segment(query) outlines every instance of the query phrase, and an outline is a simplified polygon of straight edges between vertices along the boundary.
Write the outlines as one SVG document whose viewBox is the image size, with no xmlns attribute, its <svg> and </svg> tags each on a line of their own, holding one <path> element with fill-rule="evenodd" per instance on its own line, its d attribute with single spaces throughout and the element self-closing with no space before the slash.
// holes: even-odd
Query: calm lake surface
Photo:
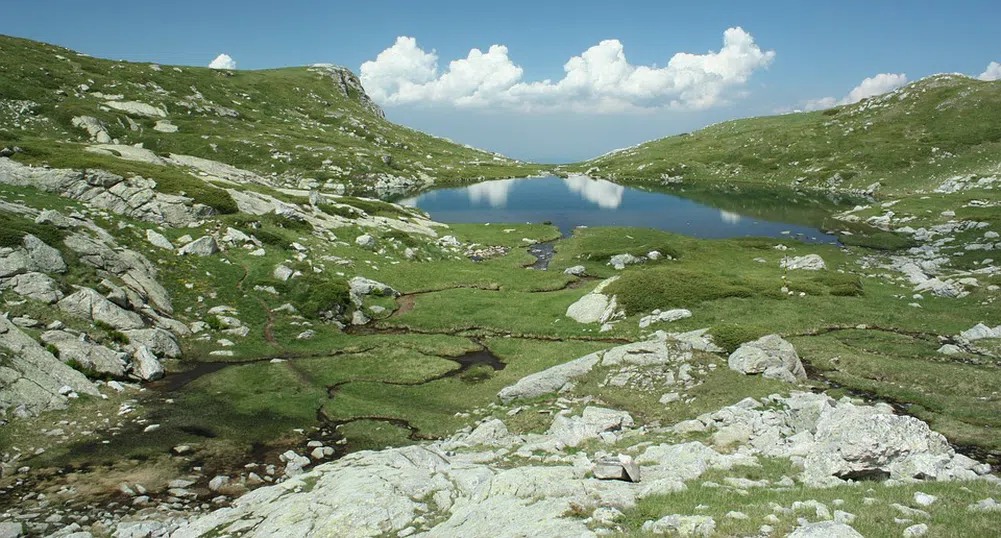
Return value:
<svg viewBox="0 0 1001 538">
<path fill-rule="evenodd" d="M 836 237 L 824 233 L 815 227 L 836 205 L 831 202 L 803 198 L 790 191 L 783 197 L 774 195 L 766 199 L 746 193 L 695 192 L 687 194 L 676 189 L 672 193 L 647 191 L 581 176 L 567 178 L 549 177 L 489 181 L 456 188 L 434 190 L 397 202 L 425 210 L 435 220 L 448 223 L 539 223 L 549 221 L 568 236 L 576 226 L 619 226 L 648 227 L 703 238 L 725 238 L 751 236 L 794 237 L 809 242 L 837 243 Z"/>
</svg>

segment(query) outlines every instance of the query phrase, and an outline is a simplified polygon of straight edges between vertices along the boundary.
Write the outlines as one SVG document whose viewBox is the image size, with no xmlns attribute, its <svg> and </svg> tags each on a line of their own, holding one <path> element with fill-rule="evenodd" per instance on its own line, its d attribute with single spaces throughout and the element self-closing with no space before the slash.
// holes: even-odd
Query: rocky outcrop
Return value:
<svg viewBox="0 0 1001 538">
<path fill-rule="evenodd" d="M 794 392 L 788 397 L 773 395 L 760 401 L 749 398 L 711 414 L 699 416 L 697 420 L 719 445 L 740 444 L 745 452 L 772 457 L 789 458 L 803 468 L 802 479 L 807 485 L 824 487 L 842 484 L 847 480 L 892 478 L 898 480 L 970 480 L 990 472 L 990 467 L 954 452 L 943 436 L 933 431 L 923 422 L 912 417 L 895 415 L 890 407 L 884 404 L 873 406 L 857 405 L 847 398 L 835 400 L 824 394 Z"/>
<path fill-rule="evenodd" d="M 49 273 L 61 273 L 66 271 L 67 267 L 58 250 L 50 246 L 31 234 L 23 236 L 23 246 L 16 248 L 0 247 L 0 278 L 6 278 L 21 274 L 32 272 Z"/>
<path fill-rule="evenodd" d="M 173 308 L 166 290 L 157 280 L 157 270 L 143 255 L 128 249 L 115 250 L 104 242 L 80 233 L 73 233 L 63 243 L 78 254 L 81 262 L 96 268 L 120 279 L 124 286 L 129 304 L 133 310 L 140 310 L 147 304 L 157 311 L 166 314 L 172 313 Z"/>
<path fill-rule="evenodd" d="M 587 440 L 607 439 L 612 442 L 627 434 L 633 422 L 626 413 L 589 406 L 581 415 L 558 415 L 548 433 L 517 437 L 491 423 L 483 424 L 491 433 L 462 433 L 434 444 L 351 454 L 333 463 L 324 464 L 279 485 L 258 489 L 237 500 L 233 506 L 193 519 L 173 534 L 175 538 L 198 537 L 210 532 L 231 533 L 239 529 L 244 537 L 293 536 L 297 537 L 415 535 L 430 537 L 476 536 L 597 537 L 581 519 L 566 515 L 573 510 L 602 507 L 622 510 L 634 507 L 638 497 L 684 489 L 681 480 L 692 479 L 711 469 L 726 468 L 745 457 L 722 455 L 698 443 L 677 446 L 672 452 L 656 445 L 643 452 L 642 482 L 636 484 L 615 480 L 600 480 L 590 475 L 601 457 L 590 458 L 585 454 L 558 456 L 545 465 L 526 462 L 512 467 L 498 453 L 461 451 L 469 438 L 499 446 L 544 446 L 557 453 L 567 440 L 577 446 Z"/>
<path fill-rule="evenodd" d="M 570 390 L 573 380 L 587 374 L 596 366 L 620 366 L 624 365 L 645 366 L 663 365 L 688 361 L 692 355 L 690 346 L 666 337 L 663 333 L 659 333 L 653 340 L 620 346 L 606 351 L 600 351 L 550 368 L 522 378 L 516 383 L 501 390 L 497 396 L 505 403 L 520 399 L 529 399 Z"/>
<path fill-rule="evenodd" d="M 788 342 L 777 335 L 772 334 L 761 338 L 755 341 L 743 344 L 727 358 L 730 369 L 746 374 L 762 374 L 767 377 L 794 383 L 807 379 L 805 369 L 794 347 Z"/>
<path fill-rule="evenodd" d="M 18 186 L 30 186 L 86 203 L 96 208 L 137 219 L 170 226 L 186 226 L 215 213 L 209 206 L 196 203 L 191 198 L 160 193 L 155 190 L 156 184 L 154 180 L 137 176 L 126 178 L 100 170 L 78 170 L 39 168 L 26 166 L 6 158 L 0 158 L 0 183 Z"/>
<path fill-rule="evenodd" d="M 81 373 L 64 364 L 34 340 L 19 329 L 4 316 L 0 316 L 0 415 L 32 416 L 44 411 L 66 407 L 69 396 L 85 394 L 95 396 L 99 394 L 95 386 Z"/>
<path fill-rule="evenodd" d="M 45 343 L 54 346 L 59 352 L 59 360 L 69 364 L 76 363 L 86 370 L 99 375 L 108 375 L 119 378 L 124 377 L 129 354 L 122 352 L 115 351 L 90 341 L 82 334 L 77 335 L 61 330 L 52 330 L 41 334 L 41 340 Z"/>
<path fill-rule="evenodd" d="M 789 535 L 789 538 L 864 538 L 861 534 L 856 531 L 850 526 L 846 524 L 834 521 L 821 521 L 823 522 L 810 523 L 800 526 Z"/>
<path fill-rule="evenodd" d="M 58 304 L 60 309 L 70 314 L 89 321 L 102 322 L 117 330 L 141 329 L 145 326 L 139 314 L 124 309 L 115 304 L 91 288 L 80 288 L 78 291 L 62 299 Z"/>
</svg>

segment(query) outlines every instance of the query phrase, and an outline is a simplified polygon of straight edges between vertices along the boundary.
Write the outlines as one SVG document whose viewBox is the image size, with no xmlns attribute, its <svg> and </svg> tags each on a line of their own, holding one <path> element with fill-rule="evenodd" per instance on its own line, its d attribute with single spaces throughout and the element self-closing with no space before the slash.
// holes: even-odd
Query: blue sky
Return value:
<svg viewBox="0 0 1001 538">
<path fill-rule="evenodd" d="M 328 62 L 346 65 L 356 72 L 405 35 L 417 40 L 405 59 L 438 60 L 433 74 L 392 63 L 392 69 L 370 69 L 369 92 L 380 95 L 390 119 L 442 136 L 522 158 L 549 161 L 582 159 L 648 139 L 691 130 L 721 120 L 844 101 L 868 76 L 895 75 L 872 81 L 860 95 L 939 72 L 983 73 L 991 61 L 1001 61 L 1001 3 L 995 1 L 909 2 L 747 2 L 680 3 L 665 1 L 620 2 L 511 0 L 506 2 L 430 1 L 335 2 L 261 1 L 88 2 L 40 0 L 5 4 L 0 32 L 58 44 L 100 57 L 205 66 L 222 52 L 232 57 L 241 70 Z M 663 69 L 677 52 L 701 55 L 722 50 L 725 30 L 739 27 L 753 43 L 752 57 L 721 75 L 712 69 L 679 87 L 679 72 Z M 650 80 L 623 79 L 608 85 L 604 74 L 592 80 L 556 87 L 564 76 L 564 64 L 605 40 L 619 40 L 596 53 L 624 51 L 627 69 L 653 69 Z M 493 45 L 504 45 L 500 68 L 469 74 L 479 89 L 502 85 L 500 90 L 465 92 L 439 80 L 452 60 L 466 58 L 473 47 L 485 52 Z M 543 89 L 529 84 L 547 79 L 553 81 Z M 507 68 L 508 80 L 494 81 Z"/>
</svg>

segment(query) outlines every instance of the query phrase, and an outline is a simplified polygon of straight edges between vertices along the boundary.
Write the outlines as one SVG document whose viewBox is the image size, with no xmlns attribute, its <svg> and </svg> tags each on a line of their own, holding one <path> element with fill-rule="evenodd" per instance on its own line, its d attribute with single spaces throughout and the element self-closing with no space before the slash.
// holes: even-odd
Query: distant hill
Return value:
<svg viewBox="0 0 1001 538">
<path fill-rule="evenodd" d="M 390 123 L 364 91 L 356 76 L 346 68 L 329 65 L 250 71 L 230 71 L 95 59 L 61 47 L 0 35 L 0 148 L 18 146 L 25 151 L 14 158 L 23 162 L 73 168 L 98 166 L 115 171 L 115 158 L 100 159 L 82 150 L 94 143 L 138 144 L 162 157 L 177 154 L 214 160 L 264 175 L 276 187 L 292 187 L 365 189 L 374 186 L 401 189 L 418 188 L 431 184 L 535 174 L 540 168 Z"/>
<path fill-rule="evenodd" d="M 1001 150 L 1001 82 L 984 82 L 960 75 L 936 75 L 858 103 L 821 111 L 736 120 L 714 125 L 695 132 L 656 140 L 573 165 L 565 169 L 617 181 L 700 184 L 755 184 L 847 190 L 879 189 L 900 192 L 929 189 L 956 175 L 989 175 L 998 173 Z"/>
</svg>

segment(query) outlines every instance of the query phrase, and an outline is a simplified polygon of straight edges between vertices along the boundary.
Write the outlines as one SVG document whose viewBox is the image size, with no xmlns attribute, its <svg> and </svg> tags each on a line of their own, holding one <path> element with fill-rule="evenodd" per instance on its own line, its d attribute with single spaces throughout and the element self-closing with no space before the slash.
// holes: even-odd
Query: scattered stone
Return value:
<svg viewBox="0 0 1001 538">
<path fill-rule="evenodd" d="M 565 269 L 563 273 L 567 275 L 575 276 L 580 277 L 586 275 L 586 267 L 582 265 L 577 265 Z"/>
<path fill-rule="evenodd" d="M 780 263 L 780 267 L 790 270 L 808 270 L 813 271 L 825 269 L 826 265 L 824 261 L 819 255 L 813 254 L 799 257 L 785 257 Z"/>
</svg>

